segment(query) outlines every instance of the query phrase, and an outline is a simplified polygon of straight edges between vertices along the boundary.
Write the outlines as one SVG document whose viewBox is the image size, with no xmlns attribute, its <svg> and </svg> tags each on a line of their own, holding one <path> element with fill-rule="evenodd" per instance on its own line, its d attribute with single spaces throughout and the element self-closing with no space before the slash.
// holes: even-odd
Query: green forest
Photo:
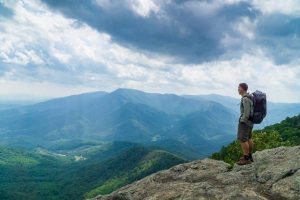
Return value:
<svg viewBox="0 0 300 200">
<path fill-rule="evenodd" d="M 300 145 L 300 115 L 292 117 L 287 117 L 286 119 L 279 123 L 266 127 L 261 130 L 257 130 L 253 131 L 254 151 L 258 151 L 266 149 L 273 148 L 281 146 L 291 146 Z M 211 155 L 211 158 L 219 160 L 223 160 L 228 163 L 232 165 L 239 159 L 242 155 L 241 149 L 239 141 L 235 140 L 227 146 L 223 146 L 220 151 Z"/>
<path fill-rule="evenodd" d="M 171 147 L 175 149 L 176 143 L 170 142 L 168 148 L 158 148 L 158 146 L 150 146 L 146 147 L 137 143 L 123 142 L 116 142 L 110 143 L 75 140 L 73 141 L 66 141 L 55 145 L 48 149 L 38 148 L 33 150 L 12 148 L 0 146 L 0 199 L 6 199 L 31 200 L 40 199 L 47 200 L 92 198 L 100 194 L 106 194 L 134 181 L 160 170 L 165 169 L 177 164 L 189 161 L 185 155 L 190 154 L 191 158 L 194 157 L 190 148 L 187 152 L 181 151 L 182 156 L 178 152 L 185 149 L 179 145 L 177 148 L 176 155 L 167 151 Z M 300 145 L 300 115 L 293 117 L 289 117 L 279 123 L 266 127 L 261 130 L 255 130 L 253 134 L 253 138 L 255 145 L 255 151 L 282 146 L 289 146 Z M 224 161 L 233 165 L 238 160 L 241 155 L 240 145 L 238 141 L 234 141 L 227 146 L 223 146 L 219 152 L 213 154 L 211 158 Z"/>
<path fill-rule="evenodd" d="M 28 200 L 44 200 L 79 199 L 90 198 L 102 194 L 109 193 L 118 188 L 157 171 L 168 168 L 172 166 L 187 161 L 175 155 L 163 150 L 151 148 L 147 148 L 137 144 L 122 142 L 116 142 L 109 146 L 105 145 L 105 149 L 100 149 L 96 150 L 93 146 L 92 151 L 84 154 L 86 159 L 76 161 L 73 155 L 54 154 L 45 150 L 29 150 L 4 147 L 0 147 L 0 199 L 11 200 L 9 199 Z"/>
</svg>

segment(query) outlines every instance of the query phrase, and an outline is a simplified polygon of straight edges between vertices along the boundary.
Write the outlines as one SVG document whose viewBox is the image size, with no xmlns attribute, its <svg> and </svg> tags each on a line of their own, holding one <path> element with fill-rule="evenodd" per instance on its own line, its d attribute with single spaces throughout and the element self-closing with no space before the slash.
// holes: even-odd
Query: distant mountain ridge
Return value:
<svg viewBox="0 0 300 200">
<path fill-rule="evenodd" d="M 54 99 L 31 105 L 6 108 L 0 112 L 0 145 L 6 145 L 14 148 L 0 147 L 0 177 L 2 181 L 0 192 L 0 199 L 53 199 L 74 199 L 91 198 L 99 194 L 106 194 L 123 186 L 157 171 L 168 168 L 174 165 L 197 159 L 206 157 L 235 139 L 236 125 L 239 113 L 239 100 L 233 98 L 216 95 L 182 96 L 171 94 L 148 93 L 137 90 L 127 89 L 119 89 L 112 92 L 95 92 Z M 284 137 L 299 141 L 297 134 L 298 128 L 299 116 L 284 121 L 283 126 L 277 124 L 265 128 L 272 133 L 273 129 L 282 132 Z M 277 118 L 297 111 L 297 104 L 276 104 L 270 103 L 271 112 L 277 112 Z M 263 138 L 267 137 L 272 145 L 277 145 L 278 135 L 255 134 Z M 187 179 L 193 182 L 196 175 Z M 15 147 L 24 147 L 27 149 L 19 150 Z M 201 167 L 206 162 L 199 161 Z M 240 151 L 240 147 L 234 149 Z M 154 195 L 157 191 L 152 191 Z"/>
<path fill-rule="evenodd" d="M 208 155 L 230 142 L 235 138 L 237 120 L 239 113 L 239 106 L 240 100 L 230 97 L 218 95 L 184 95 L 149 93 L 133 89 L 121 88 L 111 92 L 94 92 L 54 99 L 31 105 L 7 109 L 0 111 L 0 135 L 2 139 L 0 144 L 5 145 L 32 148 L 40 146 L 47 148 L 61 142 L 77 140 L 114 141 L 123 141 L 136 142 L 150 145 L 154 142 L 163 146 L 163 141 L 173 142 L 182 147 L 189 146 L 202 155 Z M 268 115 L 261 126 L 256 126 L 257 128 L 274 123 L 292 115 L 300 112 L 300 104 L 283 104 L 268 102 Z"/>
<path fill-rule="evenodd" d="M 222 144 L 231 141 L 234 136 L 235 124 L 234 114 L 229 109 L 218 103 L 206 100 L 195 100 L 172 94 L 168 94 L 148 93 L 131 89 L 118 89 L 110 93 L 102 92 L 96 92 L 55 99 L 33 105 L 21 107 L 0 112 L 0 123 L 1 135 L 4 139 L 1 142 L 2 144 L 28 146 L 42 146 L 47 147 L 56 143 L 62 140 L 84 139 L 106 141 L 126 141 L 144 143 L 148 143 L 163 140 L 174 140 L 197 149 L 203 153 L 208 153 L 216 149 Z"/>
<path fill-rule="evenodd" d="M 300 112 L 300 103 L 276 103 L 269 101 L 268 100 L 267 109 L 267 115 L 263 122 L 260 124 L 255 126 L 256 129 L 260 129 L 266 126 L 273 125 L 271 124 L 277 123 L 283 120 L 287 117 L 292 117 L 299 114 Z M 203 100 L 203 99 L 216 102 L 219 103 L 233 111 L 236 115 L 237 118 L 238 116 L 240 111 L 239 110 L 240 98 L 234 98 L 229 96 L 225 96 L 216 94 L 211 94 L 209 95 L 183 95 L 184 97 L 193 99 L 197 100 L 198 99 Z"/>
</svg>

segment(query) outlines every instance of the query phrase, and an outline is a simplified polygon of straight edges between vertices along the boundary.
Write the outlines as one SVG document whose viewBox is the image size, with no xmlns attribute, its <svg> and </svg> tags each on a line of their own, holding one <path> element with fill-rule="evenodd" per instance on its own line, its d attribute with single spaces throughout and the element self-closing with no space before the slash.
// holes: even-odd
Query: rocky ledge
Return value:
<svg viewBox="0 0 300 200">
<path fill-rule="evenodd" d="M 175 200 L 179 200 L 224 199 L 245 199 L 249 200 L 253 199 L 300 199 L 300 145 L 293 147 L 282 147 L 256 152 L 253 156 L 255 161 L 251 164 L 243 166 L 234 165 L 232 169 L 227 163 L 210 159 L 199 160 L 174 166 L 167 170 L 160 171 L 133 183 L 123 187 L 116 191 L 110 194 L 96 197 L 97 200 Z"/>
</svg>

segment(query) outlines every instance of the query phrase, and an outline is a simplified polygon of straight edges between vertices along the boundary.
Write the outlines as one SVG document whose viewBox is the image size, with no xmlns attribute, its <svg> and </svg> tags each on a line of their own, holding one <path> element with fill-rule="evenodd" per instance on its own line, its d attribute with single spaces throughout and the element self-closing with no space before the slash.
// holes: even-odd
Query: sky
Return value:
<svg viewBox="0 0 300 200">
<path fill-rule="evenodd" d="M 300 102 L 300 0 L 149 0 L 19 0 L 0 0 L 0 98 L 49 98 L 95 91 L 112 91 L 118 88 L 132 88 L 150 92 L 185 94 L 207 94 L 214 93 L 238 98 L 237 85 L 241 82 L 248 83 L 250 91 L 260 90 L 266 92 L 269 100 L 276 102 Z"/>
</svg>

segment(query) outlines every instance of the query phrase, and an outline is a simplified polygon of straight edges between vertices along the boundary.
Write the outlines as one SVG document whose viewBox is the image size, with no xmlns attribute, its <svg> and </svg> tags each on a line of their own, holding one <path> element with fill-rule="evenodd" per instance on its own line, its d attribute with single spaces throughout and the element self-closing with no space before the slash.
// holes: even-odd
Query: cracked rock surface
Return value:
<svg viewBox="0 0 300 200">
<path fill-rule="evenodd" d="M 264 199 L 283 199 L 300 200 L 300 146 L 294 147 L 282 147 L 256 152 L 253 156 L 255 161 L 251 164 L 243 166 L 236 165 L 231 169 L 227 163 L 210 159 L 204 159 L 178 165 L 166 170 L 160 171 L 133 183 L 123 187 L 108 195 L 98 196 L 94 200 L 183 200 L 199 200 L 206 199 L 215 200 L 237 199 L 241 200 L 245 199 L 249 200 Z"/>
</svg>

